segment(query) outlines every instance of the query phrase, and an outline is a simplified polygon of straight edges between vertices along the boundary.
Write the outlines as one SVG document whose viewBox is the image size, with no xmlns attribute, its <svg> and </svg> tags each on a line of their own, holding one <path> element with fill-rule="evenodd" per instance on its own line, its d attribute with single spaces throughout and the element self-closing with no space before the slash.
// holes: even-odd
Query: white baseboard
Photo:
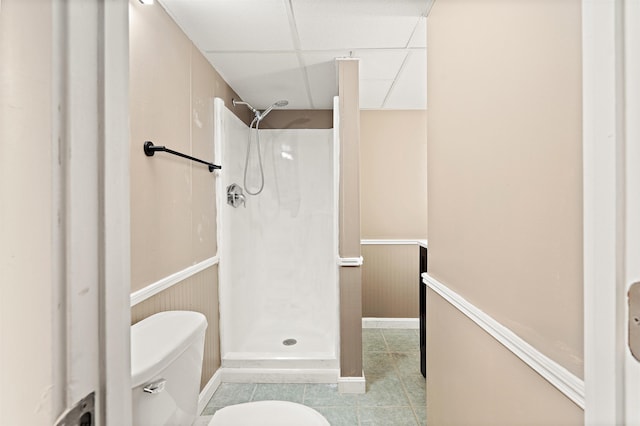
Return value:
<svg viewBox="0 0 640 426">
<path fill-rule="evenodd" d="M 202 390 L 199 395 L 198 406 L 198 413 L 200 416 L 209 401 L 222 382 L 222 378 L 221 369 L 219 368 L 212 377 Z"/>
<path fill-rule="evenodd" d="M 412 329 L 419 329 L 419 318 L 362 318 L 362 328 L 382 328 L 391 329 L 395 328 Z"/>
<path fill-rule="evenodd" d="M 339 369 L 284 369 L 262 368 L 232 368 L 220 367 L 222 382 L 228 383 L 334 383 L 338 383 Z"/>
<path fill-rule="evenodd" d="M 579 378 L 562 366 L 542 353 L 518 336 L 512 331 L 485 313 L 458 294 L 428 274 L 422 274 L 423 280 L 428 287 L 439 295 L 465 315 L 534 370 L 582 409 L 585 409 L 585 396 L 584 381 Z"/>
<path fill-rule="evenodd" d="M 363 371 L 362 377 L 338 377 L 338 389 L 339 393 L 344 394 L 348 393 L 351 394 L 364 394 L 366 391 L 366 381 Z"/>
</svg>

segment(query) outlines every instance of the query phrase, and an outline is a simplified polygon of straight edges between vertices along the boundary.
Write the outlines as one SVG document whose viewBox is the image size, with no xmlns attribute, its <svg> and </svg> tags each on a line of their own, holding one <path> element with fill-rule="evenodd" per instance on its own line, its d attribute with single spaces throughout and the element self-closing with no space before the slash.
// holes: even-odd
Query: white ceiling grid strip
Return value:
<svg viewBox="0 0 640 426">
<path fill-rule="evenodd" d="M 292 0 L 282 0 L 286 2 L 287 13 L 294 47 L 299 64 L 303 73 L 305 88 L 309 104 L 309 109 L 315 109 L 309 81 L 308 70 L 301 52 L 301 48 L 300 39 L 292 3 Z"/>
</svg>

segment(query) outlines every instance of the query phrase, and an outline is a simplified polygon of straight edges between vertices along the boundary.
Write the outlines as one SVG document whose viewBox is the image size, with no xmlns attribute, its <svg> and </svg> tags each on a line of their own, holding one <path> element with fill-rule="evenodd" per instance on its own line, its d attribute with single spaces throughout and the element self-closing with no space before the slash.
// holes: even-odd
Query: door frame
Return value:
<svg viewBox="0 0 640 426">
<path fill-rule="evenodd" d="M 630 163 L 638 154 L 638 125 L 626 117 L 640 116 L 637 84 L 630 80 L 631 71 L 639 69 L 640 35 L 631 25 L 623 25 L 640 15 L 640 7 L 636 0 L 582 0 L 583 79 L 584 299 L 585 424 L 640 424 L 634 405 L 625 403 L 640 396 L 640 364 L 630 358 L 626 345 L 626 286 L 635 273 L 630 262 L 624 262 L 625 255 L 635 254 L 640 250 L 632 244 L 631 233 L 636 227 L 627 226 L 625 218 L 638 217 L 638 200 L 631 198 L 640 187 Z M 96 231 L 99 247 L 99 297 L 100 385 L 102 392 L 103 415 L 99 424 L 131 425 L 129 334 L 130 327 L 129 290 L 129 215 L 128 0 L 91 1 L 98 6 L 98 21 L 85 20 L 84 25 L 94 26 L 98 36 L 97 50 L 99 54 L 98 74 L 101 78 L 97 95 L 99 137 L 95 142 L 99 160 L 99 220 Z M 68 100 L 70 117 L 82 116 L 82 107 Z M 67 72 L 62 75 L 62 84 L 76 84 L 73 75 Z M 69 10 L 79 7 L 80 2 L 63 2 Z M 63 19 L 83 19 L 71 13 Z M 67 55 L 77 42 L 71 39 Z M 76 59 L 89 62 L 90 57 Z"/>
<path fill-rule="evenodd" d="M 131 291 L 130 254 L 130 159 L 129 64 L 129 0 L 96 0 L 101 8 L 101 18 L 97 24 L 102 30 L 100 42 L 102 82 L 100 96 L 102 108 L 102 138 L 100 146 L 102 195 L 101 204 L 101 258 L 102 264 L 100 280 L 101 293 L 100 332 L 103 347 L 101 363 L 101 385 L 104 390 L 104 425 L 115 425 L 130 426 L 132 421 L 130 334 L 131 320 L 130 295 Z"/>
<path fill-rule="evenodd" d="M 87 395 L 95 392 L 95 411 L 94 424 L 131 426 L 130 345 L 130 303 L 129 96 L 129 0 L 87 0 L 83 1 L 51 0 L 52 10 L 52 122 L 53 170 L 50 182 L 53 188 L 54 264 L 52 272 L 57 301 L 53 321 L 57 339 L 53 356 L 56 374 L 54 394 L 56 415 L 62 416 Z"/>
<path fill-rule="evenodd" d="M 636 0 L 582 0 L 583 82 L 583 135 L 584 315 L 585 425 L 614 424 L 640 424 L 640 410 L 637 403 L 629 403 L 640 398 L 640 364 L 631 357 L 628 349 L 626 324 L 627 312 L 626 294 L 629 283 L 640 280 L 640 269 L 628 260 L 640 255 L 638 226 L 631 219 L 640 217 L 640 176 L 638 172 L 640 149 L 638 120 L 633 118 L 640 116 L 640 99 L 639 86 L 630 76 L 640 73 L 640 33 L 631 22 L 640 22 L 640 3 Z"/>
</svg>

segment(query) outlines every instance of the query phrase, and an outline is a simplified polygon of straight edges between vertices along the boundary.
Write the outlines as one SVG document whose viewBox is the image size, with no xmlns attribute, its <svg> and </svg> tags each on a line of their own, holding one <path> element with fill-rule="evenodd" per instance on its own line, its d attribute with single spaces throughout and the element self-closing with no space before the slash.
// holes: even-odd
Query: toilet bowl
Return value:
<svg viewBox="0 0 640 426">
<path fill-rule="evenodd" d="M 197 409 L 204 348 L 204 339 L 207 322 L 205 317 L 201 313 L 186 311 L 168 311 L 153 315 L 131 326 L 132 421 L 134 426 L 183 426 L 192 425 L 197 417 Z M 239 426 L 243 425 L 262 426 L 279 425 L 329 426 L 328 422 L 320 413 L 304 405 L 283 401 L 260 401 L 229 406 L 217 411 L 208 426 Z"/>
</svg>

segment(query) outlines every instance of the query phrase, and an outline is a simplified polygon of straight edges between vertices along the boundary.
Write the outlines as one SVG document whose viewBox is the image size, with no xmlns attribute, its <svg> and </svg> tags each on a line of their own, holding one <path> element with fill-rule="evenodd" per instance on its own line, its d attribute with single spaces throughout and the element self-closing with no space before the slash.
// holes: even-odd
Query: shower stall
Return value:
<svg viewBox="0 0 640 426">
<path fill-rule="evenodd" d="M 338 256 L 338 142 L 333 129 L 265 130 L 247 126 L 226 107 L 221 99 L 215 98 L 214 105 L 216 161 L 223 165 L 216 180 L 219 247 L 219 287 L 222 365 L 225 381 L 302 382 L 336 383 L 339 375 L 339 327 Z"/>
</svg>

